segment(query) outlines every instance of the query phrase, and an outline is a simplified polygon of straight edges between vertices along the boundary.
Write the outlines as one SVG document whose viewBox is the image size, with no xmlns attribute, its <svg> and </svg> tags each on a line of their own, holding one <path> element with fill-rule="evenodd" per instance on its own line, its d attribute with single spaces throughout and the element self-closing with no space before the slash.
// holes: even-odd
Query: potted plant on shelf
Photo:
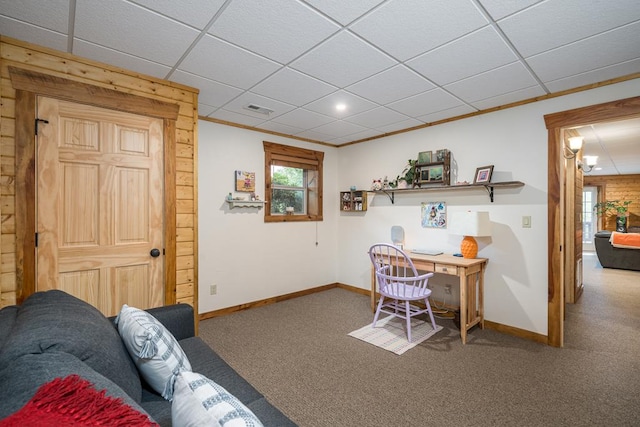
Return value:
<svg viewBox="0 0 640 427">
<path fill-rule="evenodd" d="M 415 170 L 415 166 L 418 160 L 409 159 L 407 164 L 401 173 L 401 175 L 398 175 L 394 181 L 390 181 L 389 184 L 390 187 L 399 189 L 406 188 L 412 188 L 414 184 L 416 171 Z"/>
<path fill-rule="evenodd" d="M 633 202 L 629 200 L 625 201 L 615 200 L 605 201 L 594 204 L 594 209 L 597 215 L 603 215 L 615 213 L 616 217 L 616 232 L 626 232 L 627 228 L 628 206 Z"/>
</svg>

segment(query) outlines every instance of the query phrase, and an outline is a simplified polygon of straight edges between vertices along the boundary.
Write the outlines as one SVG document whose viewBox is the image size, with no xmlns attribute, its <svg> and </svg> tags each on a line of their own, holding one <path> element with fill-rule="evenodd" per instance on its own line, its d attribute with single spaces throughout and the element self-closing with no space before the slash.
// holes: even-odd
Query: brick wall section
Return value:
<svg viewBox="0 0 640 427">
<path fill-rule="evenodd" d="M 602 192 L 602 200 L 631 200 L 632 202 L 629 206 L 629 214 L 628 226 L 640 226 L 640 173 L 633 175 L 584 176 L 584 186 L 598 186 Z M 615 231 L 615 216 L 611 215 L 603 219 L 603 229 Z"/>
</svg>

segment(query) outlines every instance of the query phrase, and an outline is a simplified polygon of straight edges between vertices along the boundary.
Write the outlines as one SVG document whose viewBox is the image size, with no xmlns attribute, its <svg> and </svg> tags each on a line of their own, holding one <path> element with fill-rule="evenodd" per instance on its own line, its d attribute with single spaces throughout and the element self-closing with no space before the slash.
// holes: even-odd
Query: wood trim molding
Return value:
<svg viewBox="0 0 640 427">
<path fill-rule="evenodd" d="M 175 304 L 177 299 L 177 236 L 176 193 L 176 124 L 175 120 L 164 119 L 164 126 L 164 225 L 165 229 L 164 238 L 165 282 L 165 305 Z"/>
<path fill-rule="evenodd" d="M 547 343 L 552 346 L 562 347 L 564 343 L 564 300 L 563 259 L 565 242 L 573 242 L 574 238 L 564 239 L 568 232 L 573 236 L 574 230 L 566 228 L 566 216 L 573 216 L 574 212 L 565 211 L 562 207 L 564 196 L 564 175 L 561 167 L 563 136 L 566 128 L 587 125 L 593 123 L 621 120 L 640 116 L 640 97 L 633 97 L 586 107 L 551 114 L 543 116 L 548 130 L 548 289 L 548 328 Z"/>
<path fill-rule="evenodd" d="M 139 96 L 80 82 L 16 67 L 10 66 L 8 67 L 12 85 L 17 90 L 22 90 L 60 99 L 142 115 L 171 120 L 178 120 L 179 105 L 175 103 L 169 103 L 154 99 Z"/>
</svg>

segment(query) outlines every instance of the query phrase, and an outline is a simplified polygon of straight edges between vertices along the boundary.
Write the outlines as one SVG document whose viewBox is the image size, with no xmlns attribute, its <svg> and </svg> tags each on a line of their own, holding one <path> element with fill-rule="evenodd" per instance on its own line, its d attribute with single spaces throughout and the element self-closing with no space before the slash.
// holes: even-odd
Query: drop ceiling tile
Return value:
<svg viewBox="0 0 640 427">
<path fill-rule="evenodd" d="M 369 0 L 347 1 L 306 0 L 306 2 L 334 19 L 343 25 L 347 25 L 374 7 L 383 2 L 383 0 Z"/>
<path fill-rule="evenodd" d="M 19 1 L 9 0 L 1 0 L 0 15 L 17 20 L 60 33 L 66 34 L 69 26 L 69 0 L 48 0 L 45 6 L 41 0 L 23 0 Z M 9 29 L 4 27 L 4 22 L 0 33 L 7 34 Z M 17 38 L 15 35 L 11 37 Z"/>
<path fill-rule="evenodd" d="M 543 81 L 555 80 L 577 74 L 586 72 L 640 58 L 640 43 L 628 43 L 627 40 L 637 40 L 640 33 L 640 21 L 633 24 L 564 46 L 526 59 L 533 70 Z"/>
<path fill-rule="evenodd" d="M 544 82 L 545 86 L 553 93 L 604 81 L 622 76 L 630 75 L 636 73 L 640 70 L 640 59 L 635 59 L 610 66 L 604 67 L 591 71 L 577 74 L 567 77 L 555 80 Z"/>
<path fill-rule="evenodd" d="M 449 109 L 460 105 L 463 103 L 442 89 L 434 89 L 387 105 L 390 108 L 411 117 L 416 117 L 435 112 Z"/>
<path fill-rule="evenodd" d="M 332 138 L 331 137 L 331 136 L 318 132 L 316 132 L 312 130 L 307 130 L 296 134 L 295 135 L 295 136 L 300 138 L 304 138 L 316 141 L 326 141 Z"/>
<path fill-rule="evenodd" d="M 180 65 L 180 69 L 187 71 L 218 82 L 244 89 L 248 89 L 280 68 L 278 64 L 210 36 L 206 34 L 197 44 Z"/>
<path fill-rule="evenodd" d="M 215 15 L 224 3 L 224 0 L 188 0 L 188 2 L 171 0 L 130 0 L 138 4 L 188 25 L 193 26 L 199 29 L 203 29 Z"/>
<path fill-rule="evenodd" d="M 540 0 L 519 0 L 515 1 L 495 0 L 478 0 L 481 4 L 492 17 L 494 20 L 498 20 L 528 7 L 536 3 L 540 2 Z"/>
<path fill-rule="evenodd" d="M 340 119 L 354 115 L 377 107 L 377 105 L 358 96 L 342 90 L 340 90 L 305 106 L 306 109 L 328 116 Z M 335 106 L 339 104 L 347 105 L 345 111 L 338 111 Z"/>
<path fill-rule="evenodd" d="M 497 32 L 492 27 L 485 27 L 407 62 L 408 66 L 439 85 L 445 85 L 513 62 L 518 59 L 516 55 L 507 45 Z"/>
<path fill-rule="evenodd" d="M 334 119 L 311 111 L 300 108 L 294 110 L 273 119 L 273 121 L 295 127 L 306 129 L 311 129 L 335 121 Z"/>
<path fill-rule="evenodd" d="M 349 91 L 379 104 L 385 104 L 391 102 L 434 88 L 434 85 L 424 78 L 402 65 L 398 65 L 352 85 L 345 89 Z"/>
<path fill-rule="evenodd" d="M 325 83 L 294 70 L 287 68 L 283 68 L 260 83 L 251 89 L 253 92 L 294 105 L 303 105 L 336 91 L 336 87 Z"/>
<path fill-rule="evenodd" d="M 211 114 L 217 110 L 217 107 L 208 105 L 201 102 L 198 102 L 198 115 L 201 116 L 207 116 Z"/>
<path fill-rule="evenodd" d="M 76 9 L 75 37 L 80 39 L 135 56 L 163 64 L 172 66 L 182 55 L 198 35 L 197 31 L 184 25 L 160 16 L 136 5 L 119 1 L 108 1 L 96 2 L 78 1 Z"/>
<path fill-rule="evenodd" d="M 415 119 L 408 119 L 398 122 L 394 123 L 384 126 L 374 126 L 374 128 L 382 133 L 388 133 L 406 129 L 422 125 L 425 123 Z"/>
<path fill-rule="evenodd" d="M 199 101 L 215 107 L 220 107 L 226 104 L 243 93 L 240 89 L 230 86 L 189 73 L 178 70 L 171 74 L 169 78 L 172 81 L 198 88 L 200 91 L 198 99 Z"/>
<path fill-rule="evenodd" d="M 482 110 L 509 104 L 523 100 L 546 95 L 546 93 L 539 84 L 522 89 L 481 100 L 471 102 L 472 106 L 480 110 Z"/>
<path fill-rule="evenodd" d="M 338 31 L 340 27 L 323 16 L 300 2 L 288 0 L 257 1 L 253 0 L 233 0 L 214 24 L 209 33 L 254 52 L 285 64 L 299 56 L 332 34 Z"/>
<path fill-rule="evenodd" d="M 379 126 L 383 126 L 388 125 L 406 120 L 407 116 L 404 115 L 384 107 L 379 107 L 344 119 L 344 121 L 357 124 L 369 128 L 376 128 Z"/>
<path fill-rule="evenodd" d="M 224 105 L 225 110 L 234 111 L 240 114 L 247 115 L 258 118 L 263 118 L 264 121 L 270 120 L 287 113 L 295 109 L 293 105 L 286 104 L 251 92 L 244 92 L 243 94 L 237 97 L 230 102 Z M 244 108 L 249 104 L 258 105 L 256 106 L 264 107 L 273 111 L 269 116 Z"/>
<path fill-rule="evenodd" d="M 537 83 L 531 75 L 520 62 L 516 62 L 503 67 L 486 72 L 445 86 L 445 89 L 462 99 L 468 102 L 477 101 L 501 95 L 536 85 Z"/>
<path fill-rule="evenodd" d="M 170 67 L 114 50 L 80 40 L 75 40 L 73 47 L 73 54 L 123 68 L 159 78 L 165 78 L 170 71 Z"/>
<path fill-rule="evenodd" d="M 67 36 L 41 27 L 35 26 L 31 24 L 0 16 L 0 34 L 10 35 L 13 38 L 31 43 L 36 44 L 61 51 L 67 51 Z"/>
<path fill-rule="evenodd" d="M 375 137 L 380 136 L 382 133 L 379 131 L 372 129 L 368 129 L 363 131 L 348 135 L 348 136 L 330 139 L 329 138 L 329 142 L 337 146 L 347 143 Z"/>
<path fill-rule="evenodd" d="M 459 106 L 416 117 L 419 120 L 425 123 L 434 123 L 443 120 L 476 112 L 477 110 L 470 106 L 466 105 L 459 105 Z"/>
<path fill-rule="evenodd" d="M 522 55 L 528 57 L 632 22 L 640 20 L 640 9 L 637 0 L 593 1 L 588 2 L 588 8 L 583 0 L 551 0 L 542 2 L 522 12 L 511 16 L 499 22 L 500 27 Z M 639 33 L 635 33 L 636 40 Z"/>
<path fill-rule="evenodd" d="M 266 121 L 262 118 L 253 117 L 246 115 L 223 109 L 219 109 L 207 116 L 213 118 L 220 120 L 247 126 L 255 127 Z"/>
<path fill-rule="evenodd" d="M 342 88 L 381 71 L 394 65 L 394 61 L 352 34 L 347 32 L 341 32 L 292 63 L 291 67 L 307 74 L 312 75 L 330 84 Z"/>
<path fill-rule="evenodd" d="M 304 129 L 283 124 L 272 121 L 268 121 L 260 124 L 258 128 L 289 135 L 294 135 L 304 131 Z"/>
<path fill-rule="evenodd" d="M 405 61 L 413 57 L 475 30 L 487 24 L 487 20 L 477 8 L 469 0 L 451 0 L 447 1 L 433 0 L 392 0 L 387 3 L 351 26 L 351 30 L 368 40 L 393 57 L 401 61 Z"/>
<path fill-rule="evenodd" d="M 322 133 L 331 136 L 335 138 L 349 136 L 358 133 L 367 131 L 367 129 L 361 126 L 351 123 L 344 121 L 339 120 L 311 129 L 314 131 Z"/>
</svg>

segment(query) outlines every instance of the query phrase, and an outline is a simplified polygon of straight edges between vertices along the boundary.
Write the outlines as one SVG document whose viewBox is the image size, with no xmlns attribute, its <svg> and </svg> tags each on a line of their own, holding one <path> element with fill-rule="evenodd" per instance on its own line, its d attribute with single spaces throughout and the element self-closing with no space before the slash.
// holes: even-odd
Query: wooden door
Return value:
<svg viewBox="0 0 640 427">
<path fill-rule="evenodd" d="M 157 307 L 163 305 L 163 193 L 162 120 L 48 98 L 39 97 L 37 110 L 38 126 L 36 157 L 37 195 L 37 247 L 36 290 L 60 289 L 87 301 L 108 316 L 117 314 L 124 303 L 141 308 Z"/>
</svg>

